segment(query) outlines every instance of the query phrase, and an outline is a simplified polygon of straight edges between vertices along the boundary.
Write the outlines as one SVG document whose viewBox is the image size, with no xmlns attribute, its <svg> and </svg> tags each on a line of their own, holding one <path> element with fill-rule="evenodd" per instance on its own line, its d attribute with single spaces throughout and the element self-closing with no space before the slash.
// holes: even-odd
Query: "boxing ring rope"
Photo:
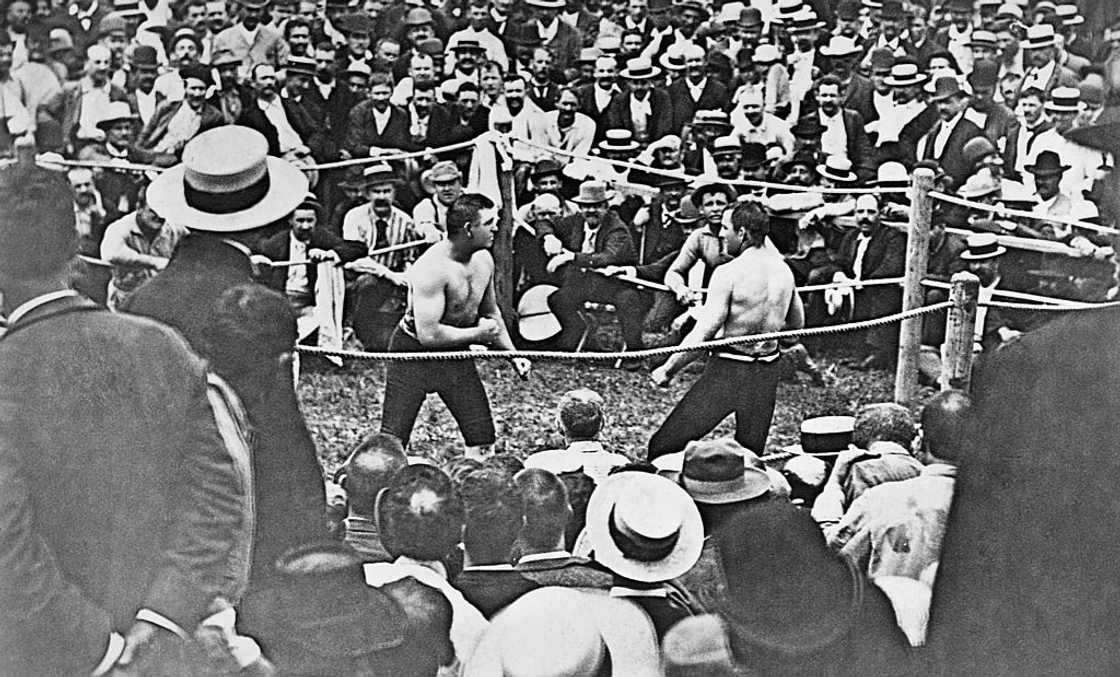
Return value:
<svg viewBox="0 0 1120 677">
<path fill-rule="evenodd" d="M 1042 215 L 1027 211 L 1010 208 L 1000 205 L 993 205 L 969 200 L 933 190 L 929 195 L 936 200 L 1002 216 L 1015 216 L 1032 220 L 1056 223 L 1087 230 L 1098 233 L 1112 235 L 1120 234 L 1120 230 L 1109 227 L 1068 218 Z"/>
</svg>

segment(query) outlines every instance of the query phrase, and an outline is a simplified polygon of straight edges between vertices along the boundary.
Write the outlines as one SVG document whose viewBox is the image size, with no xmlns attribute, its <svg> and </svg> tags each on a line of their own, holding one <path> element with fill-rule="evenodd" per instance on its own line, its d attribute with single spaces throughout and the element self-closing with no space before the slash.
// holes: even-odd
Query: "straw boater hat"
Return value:
<svg viewBox="0 0 1120 677">
<path fill-rule="evenodd" d="M 981 260 L 995 258 L 1000 256 L 1007 252 L 1006 248 L 999 244 L 997 236 L 993 233 L 976 233 L 968 236 L 966 240 L 966 250 L 959 255 L 962 260 Z"/>
<path fill-rule="evenodd" d="M 531 7 L 550 9 L 564 9 L 566 3 L 562 0 L 526 0 L 526 4 Z"/>
<path fill-rule="evenodd" d="M 623 472 L 609 477 L 594 490 L 588 503 L 586 517 L 586 538 L 596 561 L 621 577 L 640 582 L 659 582 L 671 580 L 689 571 L 700 558 L 704 539 L 702 520 L 694 501 L 682 488 L 665 478 L 642 472 Z"/>
<path fill-rule="evenodd" d="M 153 181 L 147 190 L 147 201 L 154 210 L 168 220 L 183 224 L 193 230 L 215 232 L 237 232 L 261 227 L 285 217 L 301 202 L 308 191 L 308 180 L 300 170 L 282 159 L 267 156 L 268 143 L 262 134 L 247 127 L 227 125 L 201 133 L 186 144 L 182 156 L 182 163 L 166 170 Z"/>
<path fill-rule="evenodd" d="M 737 137 L 731 136 L 722 136 L 715 139 L 712 144 L 711 153 L 712 157 L 723 155 L 737 155 L 741 154 L 743 149 Z"/>
<path fill-rule="evenodd" d="M 607 129 L 604 134 L 604 138 L 598 145 L 596 149 L 596 153 L 607 152 L 632 152 L 640 148 L 640 144 L 634 141 L 632 131 L 625 129 Z"/>
<path fill-rule="evenodd" d="M 1054 27 L 1048 24 L 1033 25 L 1028 27 L 1026 33 L 1026 39 L 1022 46 L 1024 51 L 1052 47 L 1056 46 Z"/>
<path fill-rule="evenodd" d="M 781 60 L 781 54 L 776 46 L 769 44 L 761 44 L 756 47 L 752 56 L 752 63 L 755 65 L 771 65 Z"/>
<path fill-rule="evenodd" d="M 991 175 L 990 171 L 982 170 L 969 177 L 965 182 L 958 190 L 958 195 L 963 198 L 971 200 L 999 193 L 1001 189 L 1000 183 Z"/>
<path fill-rule="evenodd" d="M 648 59 L 642 58 L 629 59 L 626 66 L 619 74 L 620 78 L 631 80 L 642 80 L 654 78 L 661 74 L 661 69 L 653 65 Z"/>
<path fill-rule="evenodd" d="M 549 307 L 548 298 L 559 289 L 555 286 L 542 284 L 531 287 L 524 292 L 518 302 L 517 311 L 519 332 L 526 341 L 534 342 L 547 340 L 559 334 L 562 328 L 558 320 Z"/>
<path fill-rule="evenodd" d="M 362 170 L 361 179 L 356 183 L 363 188 L 384 183 L 394 183 L 397 179 L 396 173 L 388 163 L 383 163 L 370 164 Z"/>
<path fill-rule="evenodd" d="M 890 73 L 884 80 L 885 84 L 890 87 L 908 87 L 922 84 L 927 80 L 927 76 L 919 67 L 917 63 L 910 59 L 901 59 L 891 67 Z"/>
<path fill-rule="evenodd" d="M 1079 112 L 1080 94 L 1080 90 L 1075 87 L 1056 87 L 1050 92 L 1050 96 L 1044 105 L 1044 109 L 1048 112 L 1061 113 L 1074 113 Z"/>
<path fill-rule="evenodd" d="M 816 166 L 817 172 L 821 177 L 827 178 L 836 183 L 855 183 L 858 178 L 856 174 L 852 169 L 852 163 L 846 158 L 834 155 L 828 155 L 822 163 Z"/>
<path fill-rule="evenodd" d="M 844 36 L 837 35 L 830 38 L 829 43 L 820 49 L 820 53 L 824 56 L 832 58 L 843 58 L 857 55 L 862 53 L 861 49 L 856 43 L 854 39 Z"/>
<path fill-rule="evenodd" d="M 881 164 L 877 171 L 877 177 L 874 183 L 877 187 L 888 188 L 908 187 L 910 181 L 908 173 L 905 166 L 901 163 L 896 161 L 888 161 Z"/>
</svg>

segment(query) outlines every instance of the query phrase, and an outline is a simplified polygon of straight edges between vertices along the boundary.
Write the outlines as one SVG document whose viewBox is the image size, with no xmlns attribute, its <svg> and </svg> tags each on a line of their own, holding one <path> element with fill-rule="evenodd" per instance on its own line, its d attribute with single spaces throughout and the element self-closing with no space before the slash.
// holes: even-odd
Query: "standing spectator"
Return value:
<svg viewBox="0 0 1120 677">
<path fill-rule="evenodd" d="M 541 46 L 552 55 L 552 65 L 558 75 L 562 75 L 562 79 L 566 81 L 572 79 L 577 75 L 576 62 L 583 40 L 578 30 L 570 24 L 559 19 L 560 13 L 565 7 L 565 0 L 526 0 L 531 18 L 528 28 L 536 33 L 540 40 Z"/>
<path fill-rule="evenodd" d="M 682 48 L 685 62 L 685 76 L 674 81 L 666 90 L 673 107 L 673 131 L 677 131 L 692 120 L 697 110 L 717 110 L 727 109 L 729 102 L 729 94 L 726 87 L 716 79 L 708 76 L 704 50 L 695 44 L 689 44 Z"/>
<path fill-rule="evenodd" d="M 652 85 L 662 70 L 643 59 L 632 59 L 619 76 L 626 81 L 625 91 L 614 96 L 604 114 L 601 129 L 622 129 L 630 131 L 637 142 L 643 144 L 655 141 L 672 132 L 674 127 L 673 106 L 669 96 L 664 90 Z"/>
<path fill-rule="evenodd" d="M 965 115 L 971 99 L 968 91 L 962 87 L 960 77 L 950 73 L 943 73 L 935 77 L 925 88 L 931 101 L 936 107 L 940 118 L 918 143 L 917 156 L 918 160 L 935 160 L 952 181 L 952 187 L 961 186 L 970 172 L 962 152 L 963 146 L 970 140 L 983 134 L 980 128 Z"/>
<path fill-rule="evenodd" d="M 52 115 L 61 135 L 57 143 L 53 145 L 57 148 L 65 148 L 68 152 L 75 153 L 88 143 L 104 140 L 104 132 L 95 127 L 98 121 L 105 118 L 111 101 L 127 101 L 127 94 L 123 89 L 112 84 L 109 79 L 111 56 L 109 50 L 99 45 L 93 45 L 87 52 L 87 63 L 84 76 L 80 81 L 67 83 L 56 100 L 44 104 L 44 109 Z"/>
<path fill-rule="evenodd" d="M 274 28 L 262 23 L 265 10 L 268 5 L 268 0 L 239 0 L 240 12 L 238 21 L 215 35 L 211 48 L 211 53 L 226 50 L 230 51 L 242 60 L 244 69 L 250 72 L 257 64 L 269 64 L 275 68 L 282 68 L 287 61 L 290 51 L 281 33 Z"/>
<path fill-rule="evenodd" d="M 159 69 L 158 54 L 154 47 L 147 45 L 136 45 L 132 51 L 130 59 L 130 75 L 126 87 L 129 105 L 138 115 L 142 124 L 146 124 L 151 118 L 162 99 L 154 88 Z"/>
<path fill-rule="evenodd" d="M 406 150 L 410 148 L 410 123 L 407 111 L 391 103 L 392 83 L 391 76 L 382 72 L 376 72 L 369 76 L 368 98 L 358 103 L 350 110 L 345 148 L 353 157 L 368 157 L 385 148 Z"/>
<path fill-rule="evenodd" d="M 1000 148 L 1005 167 L 1013 168 L 1016 163 L 1016 150 L 1019 144 L 1020 124 L 1013 111 L 1003 104 L 995 100 L 998 67 L 994 61 L 982 60 L 976 62 L 968 80 L 972 93 L 969 107 L 966 111 L 966 116 L 980 128 L 986 138 Z"/>
<path fill-rule="evenodd" d="M 104 162 L 121 161 L 138 161 L 141 156 L 132 149 L 137 121 L 137 117 L 125 102 L 111 102 L 109 116 L 98 122 L 98 127 L 105 132 L 105 141 L 86 145 L 78 154 L 78 159 Z M 114 221 L 135 209 L 141 181 L 132 173 L 102 169 L 97 169 L 94 174 L 96 185 L 102 198 L 108 222 Z"/>
<path fill-rule="evenodd" d="M 209 70 L 201 66 L 188 66 L 179 70 L 184 84 L 184 95 L 182 100 L 169 100 L 160 105 L 140 134 L 132 148 L 138 157 L 160 166 L 169 166 L 175 163 L 188 142 L 199 134 L 224 124 L 222 113 L 205 100 L 207 89 L 212 83 Z"/>
<path fill-rule="evenodd" d="M 594 64 L 594 77 L 591 83 L 580 86 L 576 91 L 579 102 L 580 112 L 593 120 L 600 120 L 612 99 L 620 91 L 616 83 L 617 75 L 617 63 L 614 57 L 604 55 L 597 58 Z"/>
<path fill-rule="evenodd" d="M 505 47 L 501 39 L 492 29 L 492 20 L 490 15 L 491 3 L 487 0 L 471 0 L 466 9 L 467 26 L 451 35 L 447 42 L 447 66 L 452 69 L 455 65 L 454 58 L 454 49 L 461 40 L 476 40 L 484 52 L 486 60 L 497 63 L 504 69 L 508 68 L 509 60 Z"/>
<path fill-rule="evenodd" d="M 1077 87 L 1079 79 L 1075 73 L 1057 62 L 1057 50 L 1053 26 L 1049 24 L 1040 24 L 1028 27 L 1026 34 L 1026 41 L 1022 44 L 1025 62 L 1029 63 L 1020 87 L 1021 92 L 1031 88 L 1037 88 L 1047 95 L 1056 87 Z"/>
<path fill-rule="evenodd" d="M 66 287 L 66 270 L 77 247 L 67 186 L 59 176 L 15 165 L 0 176 L 4 212 L 0 224 L 0 283 L 9 327 L 0 345 L 5 421 L 0 438 L 1 543 L 0 594 L 6 617 L 0 636 L 0 671 L 10 675 L 103 674 L 117 664 L 141 666 L 146 657 L 175 645 L 200 622 L 216 595 L 227 594 L 228 561 L 243 523 L 244 495 L 231 457 L 219 437 L 207 398 L 203 365 L 173 331 L 149 321 L 104 312 Z M 97 396 L 90 398 L 91 383 L 98 383 Z"/>
</svg>

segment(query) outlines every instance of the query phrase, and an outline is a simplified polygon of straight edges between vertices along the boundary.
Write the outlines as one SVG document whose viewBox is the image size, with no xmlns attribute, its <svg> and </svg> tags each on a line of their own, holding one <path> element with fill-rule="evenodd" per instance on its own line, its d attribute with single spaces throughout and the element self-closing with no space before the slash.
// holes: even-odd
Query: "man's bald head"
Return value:
<svg viewBox="0 0 1120 677">
<path fill-rule="evenodd" d="M 388 485 L 394 475 L 408 464 L 401 441 L 394 436 L 382 433 L 376 433 L 368 437 L 352 452 L 343 469 L 342 484 L 347 493 L 351 513 L 362 517 L 373 518 L 378 493 Z"/>
</svg>

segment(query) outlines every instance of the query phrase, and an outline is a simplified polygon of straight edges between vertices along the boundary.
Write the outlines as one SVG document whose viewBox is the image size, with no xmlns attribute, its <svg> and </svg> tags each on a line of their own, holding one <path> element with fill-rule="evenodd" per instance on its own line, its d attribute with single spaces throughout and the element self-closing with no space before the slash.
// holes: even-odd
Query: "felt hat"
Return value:
<svg viewBox="0 0 1120 677">
<path fill-rule="evenodd" d="M 932 81 L 926 85 L 924 89 L 929 95 L 930 100 L 934 102 L 945 100 L 960 95 L 968 95 L 969 93 L 962 85 L 960 77 L 951 72 L 946 72 L 935 75 Z"/>
<path fill-rule="evenodd" d="M 351 61 L 346 70 L 340 74 L 344 77 L 348 77 L 357 75 L 368 79 L 372 74 L 372 70 L 366 62 L 362 61 Z"/>
<path fill-rule="evenodd" d="M 154 210 L 168 220 L 185 224 L 193 230 L 216 232 L 240 232 L 264 226 L 288 215 L 308 192 L 308 180 L 302 171 L 284 160 L 267 155 L 268 143 L 261 133 L 243 126 L 226 125 L 203 132 L 189 141 L 183 150 L 181 163 L 166 170 L 153 180 L 148 189 L 147 200 Z"/>
<path fill-rule="evenodd" d="M 901 59 L 891 66 L 890 73 L 885 79 L 885 85 L 892 87 L 906 87 L 919 85 L 923 83 L 927 80 L 927 76 L 912 59 Z"/>
<path fill-rule="evenodd" d="M 239 65 L 243 62 L 243 58 L 231 50 L 223 49 L 215 50 L 211 55 L 210 66 L 215 67 L 226 65 Z"/>
<path fill-rule="evenodd" d="M 764 65 L 778 63 L 781 58 L 781 54 L 776 46 L 767 43 L 758 45 L 754 50 L 751 61 L 756 65 Z"/>
<path fill-rule="evenodd" d="M 977 136 L 965 143 L 961 150 L 961 154 L 968 166 L 974 167 L 983 159 L 993 154 L 998 155 L 998 149 L 986 136 Z"/>
<path fill-rule="evenodd" d="M 845 157 L 834 155 L 829 155 L 825 158 L 823 163 L 816 165 L 817 172 L 822 178 L 827 178 L 836 183 L 845 183 L 850 184 L 856 182 L 858 178 L 856 174 L 852 169 L 852 164 L 850 160 Z"/>
<path fill-rule="evenodd" d="M 876 48 L 871 51 L 869 57 L 870 68 L 873 73 L 880 72 L 885 72 L 889 73 L 890 70 L 896 62 L 896 58 L 893 51 L 888 48 Z"/>
<path fill-rule="evenodd" d="M 1045 176 L 1060 175 L 1065 173 L 1071 166 L 1062 164 L 1059 155 L 1053 151 L 1045 150 L 1038 154 L 1033 164 L 1026 165 L 1025 169 L 1032 174 Z"/>
<path fill-rule="evenodd" d="M 562 173 L 562 166 L 556 160 L 549 158 L 538 160 L 533 166 L 530 175 L 531 178 L 536 179 L 551 175 L 560 176 Z"/>
<path fill-rule="evenodd" d="M 130 59 L 130 64 L 133 69 L 137 71 L 158 71 L 159 68 L 158 57 L 155 47 L 148 45 L 137 45 L 133 50 Z"/>
<path fill-rule="evenodd" d="M 604 132 L 604 138 L 599 143 L 596 149 L 599 153 L 604 152 L 632 152 L 640 148 L 640 144 L 634 141 L 632 131 L 625 129 L 609 129 Z"/>
<path fill-rule="evenodd" d="M 1007 251 L 1005 247 L 999 244 L 998 237 L 993 233 L 976 233 L 969 235 L 966 239 L 966 250 L 959 255 L 962 260 L 981 260 L 993 258 L 1003 255 Z"/>
<path fill-rule="evenodd" d="M 415 7 L 408 10 L 404 19 L 404 25 L 411 27 L 432 24 L 434 20 L 432 14 L 428 9 L 421 7 Z"/>
<path fill-rule="evenodd" d="M 668 215 L 674 220 L 681 225 L 688 225 L 696 223 L 703 220 L 704 216 L 690 199 L 681 200 L 678 209 Z"/>
<path fill-rule="evenodd" d="M 684 449 L 680 483 L 696 503 L 717 505 L 750 500 L 766 494 L 771 486 L 770 478 L 765 471 L 745 462 L 747 450 L 731 437 L 713 440 L 691 441 Z"/>
<path fill-rule="evenodd" d="M 999 65 L 994 61 L 985 59 L 979 60 L 974 63 L 972 72 L 968 75 L 967 80 L 970 86 L 974 88 L 993 88 L 997 85 L 999 77 Z"/>
<path fill-rule="evenodd" d="M 909 186 L 910 178 L 905 166 L 901 163 L 896 161 L 887 161 L 879 165 L 877 172 L 877 177 L 874 182 L 875 186 L 886 188 L 892 188 L 905 187 Z"/>
<path fill-rule="evenodd" d="M 316 74 L 316 63 L 313 58 L 293 55 L 290 55 L 285 66 L 285 72 L 289 74 L 301 74 L 311 77 Z"/>
<path fill-rule="evenodd" d="M 533 342 L 542 341 L 552 338 L 559 334 L 562 328 L 558 320 L 549 308 L 548 299 L 558 288 L 551 285 L 536 285 L 526 290 L 519 299 L 517 308 L 519 333 L 525 340 Z"/>
<path fill-rule="evenodd" d="M 742 145 L 742 157 L 741 164 L 744 169 L 754 169 L 765 165 L 767 160 L 766 147 L 763 143 L 749 142 Z"/>
<path fill-rule="evenodd" d="M 261 9 L 267 7 L 269 3 L 269 0 L 238 0 L 237 4 L 243 7 L 255 9 Z"/>
<path fill-rule="evenodd" d="M 135 122 L 140 118 L 130 110 L 128 102 L 116 101 L 109 103 L 104 116 L 96 122 L 96 126 L 100 129 L 105 130 L 122 121 Z"/>
<path fill-rule="evenodd" d="M 588 180 L 580 183 L 578 194 L 570 200 L 574 203 L 592 205 L 606 203 L 614 197 L 614 193 L 605 182 L 594 180 Z"/>
<path fill-rule="evenodd" d="M 645 472 L 622 472 L 609 477 L 594 490 L 588 503 L 586 515 L 586 534 L 596 561 L 621 577 L 640 582 L 656 582 L 669 581 L 689 571 L 700 558 L 704 539 L 702 520 L 699 511 L 691 497 L 682 488 L 665 478 Z"/>
<path fill-rule="evenodd" d="M 837 5 L 835 11 L 837 18 L 844 21 L 854 21 L 860 17 L 862 7 L 859 0 L 841 0 Z"/>
<path fill-rule="evenodd" d="M 177 71 L 183 80 L 191 79 L 195 79 L 209 86 L 213 84 L 212 72 L 210 68 L 197 64 L 191 64 L 191 65 L 180 67 Z"/>
<path fill-rule="evenodd" d="M 1080 90 L 1075 87 L 1055 87 L 1050 93 L 1048 100 L 1044 103 L 1044 109 L 1049 112 L 1062 113 L 1072 113 L 1080 111 Z"/>
<path fill-rule="evenodd" d="M 810 513 L 786 501 L 769 501 L 734 516 L 713 536 L 726 574 L 728 602 L 721 610 L 734 637 L 732 646 L 741 646 L 748 655 L 780 655 L 794 662 L 797 656 L 817 654 L 851 632 L 858 633 L 865 629 L 858 627 L 863 596 L 860 574 L 855 566 L 829 549 Z"/>
<path fill-rule="evenodd" d="M 442 56 L 444 53 L 444 43 L 439 37 L 431 37 L 420 41 L 415 47 L 420 53 L 432 56 Z"/>
<path fill-rule="evenodd" d="M 999 192 L 1001 188 L 1000 182 L 995 179 L 989 171 L 985 170 L 981 170 L 968 177 L 964 183 L 957 191 L 958 195 L 965 199 L 973 200 L 995 194 Z"/>
<path fill-rule="evenodd" d="M 898 0 L 884 0 L 880 9 L 880 19 L 896 20 L 905 18 L 902 3 Z"/>
<path fill-rule="evenodd" d="M 841 58 L 853 56 L 862 53 L 861 49 L 856 43 L 854 39 L 844 36 L 836 35 L 831 37 L 827 45 L 823 46 L 820 51 L 823 56 L 834 58 Z"/>
<path fill-rule="evenodd" d="M 440 182 L 461 181 L 462 176 L 460 171 L 456 164 L 448 159 L 437 163 L 430 168 L 421 173 L 420 183 L 425 186 L 432 186 L 434 191 L 434 184 Z"/>
<path fill-rule="evenodd" d="M 750 28 L 759 27 L 763 25 L 762 15 L 759 9 L 753 6 L 742 9 L 738 18 L 738 23 L 741 28 Z"/>
<path fill-rule="evenodd" d="M 707 20 L 711 15 L 706 5 L 699 0 L 675 0 L 673 4 L 673 9 L 679 12 L 687 9 L 695 11 L 701 14 L 703 20 Z"/>
<path fill-rule="evenodd" d="M 332 24 L 340 31 L 346 34 L 359 35 L 367 35 L 373 32 L 376 28 L 376 21 L 366 14 L 361 12 L 346 14 L 337 18 Z"/>
<path fill-rule="evenodd" d="M 974 8 L 974 0 L 949 0 L 944 3 L 944 9 L 951 11 L 972 12 Z"/>
<path fill-rule="evenodd" d="M 642 58 L 629 59 L 626 66 L 619 74 L 622 79 L 636 80 L 651 79 L 656 77 L 660 74 L 661 69 L 653 65 L 648 59 Z"/>
<path fill-rule="evenodd" d="M 1023 10 L 1020 6 L 1014 3 L 1006 2 L 1000 4 L 996 12 L 996 17 L 1000 18 L 1017 20 L 1021 21 L 1024 17 Z"/>
<path fill-rule="evenodd" d="M 73 38 L 70 32 L 64 27 L 52 27 L 48 34 L 49 47 L 48 52 L 53 55 L 74 48 Z"/>
<path fill-rule="evenodd" d="M 737 137 L 731 136 L 722 136 L 717 138 L 712 142 L 712 146 L 710 150 L 712 156 L 726 155 L 730 154 L 741 155 L 742 151 L 742 146 Z"/>
<path fill-rule="evenodd" d="M 745 8 L 744 3 L 738 0 L 731 2 L 725 2 L 719 9 L 719 13 L 714 19 L 727 27 L 733 24 L 737 24 L 742 12 Z"/>
<path fill-rule="evenodd" d="M 782 163 L 782 170 L 788 173 L 795 165 L 801 165 L 806 167 L 816 174 L 819 162 L 816 154 L 807 148 L 802 148 L 795 152 L 789 159 Z"/>
<path fill-rule="evenodd" d="M 1080 100 L 1088 105 L 1098 106 L 1102 105 L 1104 101 L 1104 81 L 1101 75 L 1096 73 L 1087 73 L 1084 78 L 1078 86 Z"/>
<path fill-rule="evenodd" d="M 796 138 L 805 139 L 814 139 L 819 137 L 826 129 L 820 121 L 819 116 L 815 114 L 810 114 L 800 117 L 795 125 L 791 128 L 791 132 Z"/>
<path fill-rule="evenodd" d="M 736 674 L 736 659 L 731 648 L 726 628 L 718 615 L 713 614 L 686 617 L 678 622 L 666 633 L 662 642 L 662 654 L 669 674 L 698 674 L 729 675 Z"/>
<path fill-rule="evenodd" d="M 609 35 L 598 37 L 593 45 L 605 55 L 615 55 L 620 51 L 621 47 L 620 39 L 617 36 Z"/>
<path fill-rule="evenodd" d="M 1041 49 L 1055 46 L 1055 31 L 1052 25 L 1046 23 L 1033 25 L 1028 27 L 1026 33 L 1026 38 L 1022 45 L 1023 50 Z"/>
<path fill-rule="evenodd" d="M 729 205 L 733 205 L 737 200 L 737 195 L 733 187 L 725 183 L 717 182 L 708 182 L 698 186 L 693 190 L 688 199 L 697 209 L 701 208 L 703 196 L 710 193 L 721 193 L 727 197 Z"/>
<path fill-rule="evenodd" d="M 95 33 L 99 37 L 103 37 L 116 32 L 127 33 L 127 22 L 122 14 L 115 12 L 109 12 L 103 16 L 97 24 Z"/>
</svg>

